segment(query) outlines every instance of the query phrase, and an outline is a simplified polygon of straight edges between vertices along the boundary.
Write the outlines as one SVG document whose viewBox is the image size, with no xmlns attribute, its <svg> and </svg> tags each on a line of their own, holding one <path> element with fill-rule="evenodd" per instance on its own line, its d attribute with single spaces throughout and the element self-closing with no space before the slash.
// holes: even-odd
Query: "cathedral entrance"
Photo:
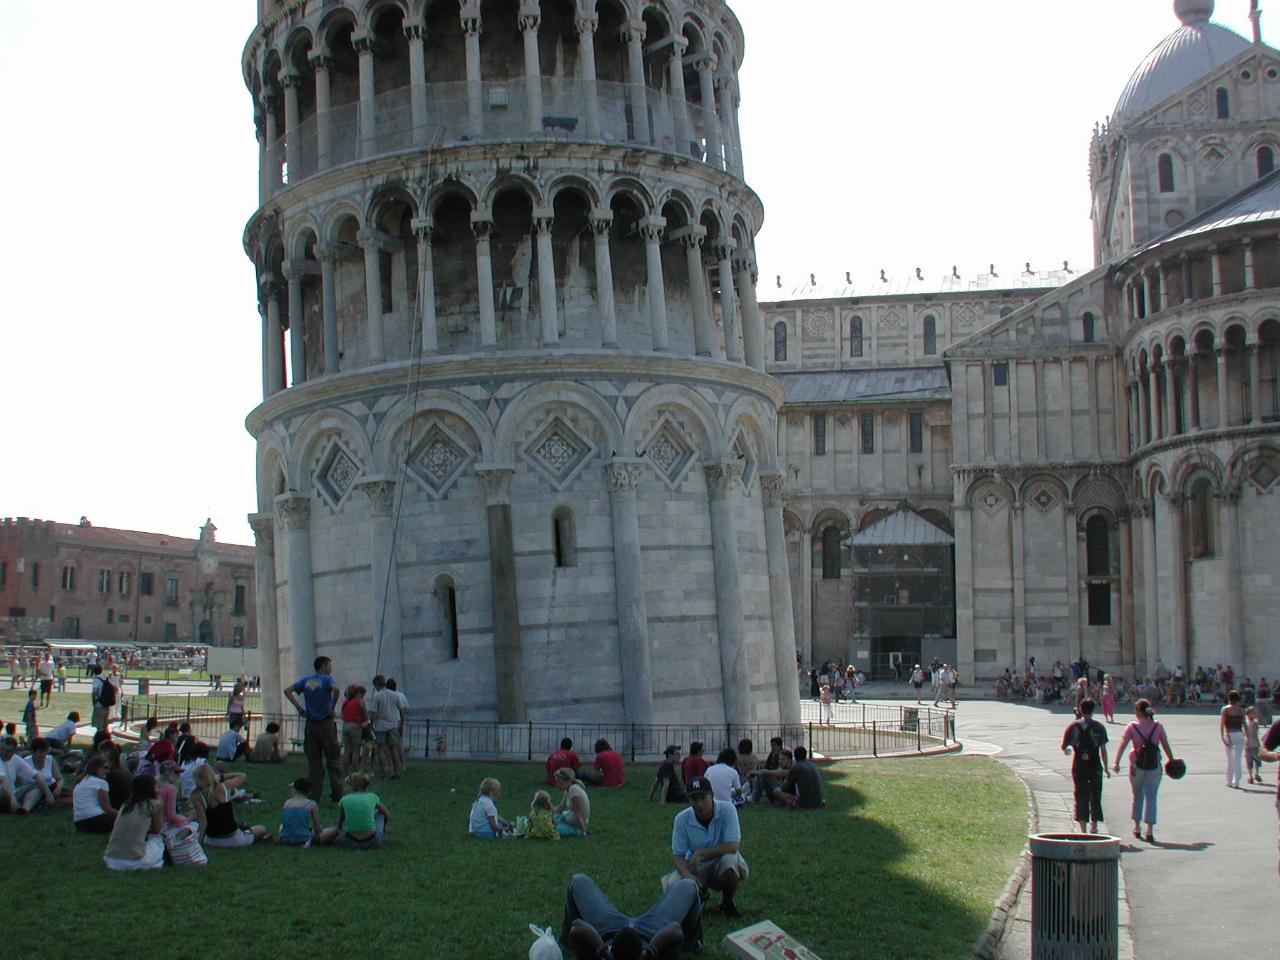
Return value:
<svg viewBox="0 0 1280 960">
<path fill-rule="evenodd" d="M 900 676 L 903 682 L 908 679 L 913 666 L 920 661 L 921 651 L 921 636 L 896 635 L 876 637 L 871 640 L 871 659 L 869 679 L 894 681 Z M 900 672 L 896 669 L 894 665 L 900 665 Z"/>
<path fill-rule="evenodd" d="M 204 620 L 199 624 L 198 631 L 197 642 L 203 645 L 212 646 L 214 643 L 214 636 L 212 624 L 209 620 Z"/>
</svg>

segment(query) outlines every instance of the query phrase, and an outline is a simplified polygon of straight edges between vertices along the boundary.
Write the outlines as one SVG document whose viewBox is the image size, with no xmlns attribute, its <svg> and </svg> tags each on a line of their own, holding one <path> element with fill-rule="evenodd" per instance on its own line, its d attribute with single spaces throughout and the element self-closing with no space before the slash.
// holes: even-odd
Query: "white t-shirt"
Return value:
<svg viewBox="0 0 1280 960">
<path fill-rule="evenodd" d="M 722 763 L 715 763 L 705 771 L 704 776 L 711 782 L 715 799 L 732 803 L 733 791 L 741 789 L 741 779 L 735 767 Z"/>
<path fill-rule="evenodd" d="M 32 767 L 37 775 L 42 775 L 47 786 L 51 788 L 58 781 L 57 768 L 52 754 L 46 754 L 44 762 L 42 766 L 38 768 Z"/>
<path fill-rule="evenodd" d="M 34 781 L 35 771 L 26 759 L 15 753 L 9 760 L 3 762 L 5 773 L 11 784 L 15 788 L 25 783 Z"/>
<path fill-rule="evenodd" d="M 75 786 L 73 793 L 73 821 L 80 821 L 106 813 L 100 804 L 99 791 L 108 791 L 109 787 L 104 779 L 94 776 L 88 776 Z"/>
<path fill-rule="evenodd" d="M 180 785 L 182 797 L 187 800 L 195 789 L 194 776 L 196 768 L 208 762 L 205 758 L 197 758 L 184 765 L 180 778 Z"/>
<path fill-rule="evenodd" d="M 488 817 L 493 817 L 496 822 L 499 815 L 495 804 L 491 797 L 481 794 L 473 804 L 470 813 L 469 832 L 473 834 L 492 830 Z"/>
<path fill-rule="evenodd" d="M 54 672 L 53 664 L 48 660 L 40 662 L 37 669 L 40 677 L 43 679 L 52 679 Z"/>
<path fill-rule="evenodd" d="M 77 728 L 76 722 L 71 720 L 65 720 L 46 733 L 46 739 L 55 740 L 64 745 L 69 743 L 75 735 Z"/>
<path fill-rule="evenodd" d="M 379 732 L 398 729 L 401 718 L 401 702 L 399 693 L 385 688 L 374 693 L 370 699 L 368 704 L 370 712 L 376 715 L 373 726 L 374 732 Z"/>
</svg>

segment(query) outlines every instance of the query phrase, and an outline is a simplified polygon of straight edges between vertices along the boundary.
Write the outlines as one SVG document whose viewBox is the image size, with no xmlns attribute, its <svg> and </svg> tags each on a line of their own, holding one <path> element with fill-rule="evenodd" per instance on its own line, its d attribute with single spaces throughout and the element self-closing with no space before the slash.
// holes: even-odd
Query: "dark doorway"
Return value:
<svg viewBox="0 0 1280 960">
<path fill-rule="evenodd" d="M 909 677 L 912 667 L 919 662 L 921 651 L 921 641 L 919 636 L 884 636 L 872 638 L 870 680 L 895 680 L 894 661 L 902 662 L 901 675 L 904 681 Z"/>
</svg>

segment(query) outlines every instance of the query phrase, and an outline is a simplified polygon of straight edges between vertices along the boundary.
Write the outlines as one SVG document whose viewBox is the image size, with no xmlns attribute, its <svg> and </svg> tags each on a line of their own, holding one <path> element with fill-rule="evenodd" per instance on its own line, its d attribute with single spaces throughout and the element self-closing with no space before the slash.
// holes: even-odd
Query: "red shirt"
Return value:
<svg viewBox="0 0 1280 960">
<path fill-rule="evenodd" d="M 686 784 L 694 777 L 703 775 L 710 765 L 702 755 L 688 755 L 682 761 L 682 776 Z"/>
<path fill-rule="evenodd" d="M 603 781 L 602 786 L 607 787 L 615 787 L 624 785 L 625 781 L 623 769 L 623 759 L 617 751 L 609 750 L 597 753 L 593 764 L 594 768 L 602 774 Z"/>
<path fill-rule="evenodd" d="M 146 755 L 146 759 L 156 764 L 160 764 L 176 760 L 176 750 L 173 742 L 165 737 L 151 745 Z"/>
<path fill-rule="evenodd" d="M 580 768 L 580 760 L 573 750 L 560 749 L 550 754 L 545 762 L 548 784 L 554 785 L 556 771 L 561 768 L 568 767 L 572 769 L 576 775 Z"/>
<path fill-rule="evenodd" d="M 341 715 L 344 722 L 349 722 L 358 724 L 363 723 L 365 717 L 363 700 L 358 697 L 353 697 L 344 702 L 341 709 Z"/>
</svg>

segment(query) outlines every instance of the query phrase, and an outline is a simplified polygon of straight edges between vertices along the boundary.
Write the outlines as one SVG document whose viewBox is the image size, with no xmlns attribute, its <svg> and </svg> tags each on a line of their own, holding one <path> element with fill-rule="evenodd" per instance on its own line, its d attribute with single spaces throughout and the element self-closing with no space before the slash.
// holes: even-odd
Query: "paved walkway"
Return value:
<svg viewBox="0 0 1280 960">
<path fill-rule="evenodd" d="M 1122 838 L 1122 868 L 1128 911 L 1122 902 L 1121 923 L 1129 922 L 1135 960 L 1214 956 L 1237 949 L 1257 949 L 1262 920 L 1273 913 L 1277 902 L 1276 849 L 1276 764 L 1264 764 L 1266 785 L 1232 790 L 1225 786 L 1225 752 L 1217 735 L 1217 715 L 1170 710 L 1157 716 L 1165 725 L 1174 753 L 1186 761 L 1189 773 L 1182 781 L 1165 780 L 1160 791 L 1155 846 L 1131 838 L 1130 797 L 1126 776 L 1113 777 L 1104 785 L 1104 808 L 1110 833 Z M 1042 832 L 1069 827 L 1072 814 L 1069 759 L 1060 752 L 1061 736 L 1072 715 L 1068 709 L 963 699 L 957 713 L 957 730 L 972 752 L 991 752 L 1017 772 L 1032 790 L 1041 814 Z M 1022 896 L 999 955 L 1007 960 L 1029 958 L 1029 883 Z M 1110 731 L 1114 745 L 1133 711 L 1121 707 Z"/>
</svg>

